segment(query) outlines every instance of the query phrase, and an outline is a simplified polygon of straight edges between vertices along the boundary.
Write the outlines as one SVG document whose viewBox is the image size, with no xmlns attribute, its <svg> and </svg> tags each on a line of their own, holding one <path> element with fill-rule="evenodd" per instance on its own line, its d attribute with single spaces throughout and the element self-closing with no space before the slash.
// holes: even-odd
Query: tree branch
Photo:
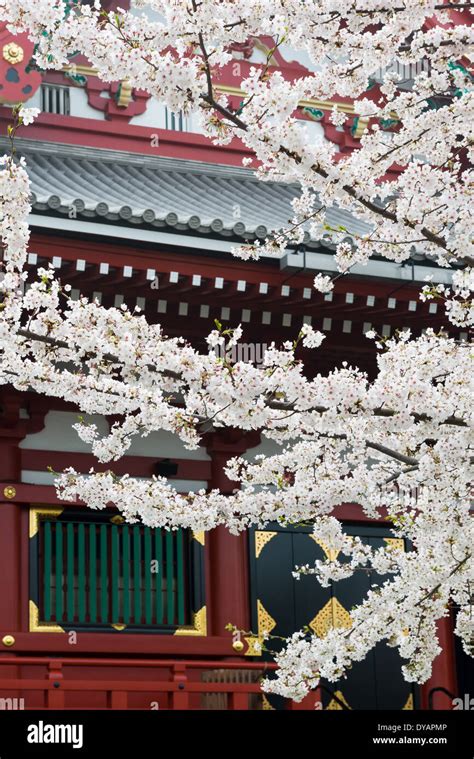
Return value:
<svg viewBox="0 0 474 759">
<path fill-rule="evenodd" d="M 270 395 L 266 401 L 267 407 L 274 410 L 291 411 L 295 411 L 298 413 L 304 413 L 315 412 L 323 414 L 331 410 L 329 407 L 319 406 L 310 407 L 309 409 L 296 409 L 294 403 L 288 403 L 277 401 Z M 20 329 L 17 334 L 25 339 L 40 342 L 51 346 L 52 347 L 70 350 L 72 346 L 64 341 L 56 339 L 46 335 L 39 335 L 27 329 Z M 182 381 L 182 374 L 168 370 L 157 370 L 155 365 L 147 364 L 146 367 L 150 372 L 158 374 L 166 378 Z M 370 410 L 374 416 L 390 418 L 396 416 L 398 412 L 391 409 L 378 408 Z M 464 427 L 468 426 L 462 418 L 451 416 L 441 423 L 457 426 Z M 412 413 L 411 416 L 415 422 L 431 422 L 431 417 L 427 414 Z M 111 363 L 120 365 L 120 360 L 112 354 L 108 353 L 101 356 L 102 360 Z M 179 402 L 181 394 L 176 394 L 176 402 Z M 403 462 L 409 464 L 413 462 L 409 460 Z M 370 447 L 374 447 L 379 444 L 374 444 Z"/>
</svg>

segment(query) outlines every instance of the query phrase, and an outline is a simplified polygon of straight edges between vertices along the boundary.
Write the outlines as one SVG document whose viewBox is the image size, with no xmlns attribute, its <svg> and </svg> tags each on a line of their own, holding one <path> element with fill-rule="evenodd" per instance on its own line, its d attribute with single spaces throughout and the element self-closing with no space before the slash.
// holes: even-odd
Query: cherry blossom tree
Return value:
<svg viewBox="0 0 474 759">
<path fill-rule="evenodd" d="M 25 163 L 15 161 L 14 150 L 2 158 L 0 221 L 4 255 L 0 325 L 0 382 L 74 402 L 82 412 L 118 416 L 107 436 L 83 421 L 74 426 L 101 463 L 124 456 L 134 436 L 167 429 L 192 449 L 209 428 L 230 427 L 257 431 L 281 445 L 279 454 L 229 462 L 226 473 L 242 487 L 229 496 L 215 491 L 180 494 L 162 477 L 141 481 L 107 472 L 82 476 L 69 469 L 57 478 L 58 495 L 100 509 L 112 503 L 128 518 L 156 527 L 210 529 L 223 523 L 233 532 L 279 520 L 284 523 L 310 522 L 318 539 L 345 560 L 327 559 L 294 571 L 313 574 L 324 586 L 368 568 L 388 578 L 351 612 L 351 629 L 331 629 L 323 639 L 297 631 L 277 657 L 278 678 L 265 684 L 267 690 L 300 700 L 322 677 L 335 682 L 382 640 L 400 649 L 407 681 L 426 682 L 439 649 L 435 623 L 456 607 L 456 630 L 468 652 L 474 633 L 472 549 L 474 534 L 470 513 L 473 415 L 470 344 L 428 331 L 414 340 L 407 330 L 388 340 L 369 333 L 379 348 L 376 379 L 345 363 L 327 376 L 305 377 L 303 364 L 295 359 L 296 345 L 316 351 L 325 336 L 305 324 L 295 341 L 269 348 L 262 366 L 229 362 L 225 354 L 200 354 L 181 338 L 171 339 L 136 311 L 103 307 L 84 298 L 75 301 L 49 268 L 24 291 L 30 186 Z M 37 44 L 35 58 L 40 67 L 60 69 L 78 49 L 90 60 L 104 81 L 127 80 L 176 110 L 197 113 L 203 132 L 217 145 L 239 137 L 252 153 L 251 163 L 260 179 L 300 183 L 292 223 L 259 245 L 236 247 L 235 254 L 247 259 L 280 252 L 326 226 L 325 210 L 336 204 L 369 223 L 369 231 L 348 244 L 345 230 L 332 230 L 340 273 L 376 254 L 401 263 L 416 250 L 452 272 L 452 287 L 425 285 L 421 298 L 443 298 L 450 321 L 459 327 L 472 325 L 474 227 L 472 222 L 474 91 L 468 65 L 473 43 L 470 3 L 441 3 L 434 0 L 304 0 L 153 0 L 137 2 L 134 11 L 101 12 L 99 5 L 82 7 L 59 0 L 0 0 L 0 18 L 15 32 L 27 32 Z M 314 65 L 314 72 L 290 83 L 267 65 L 253 68 L 240 85 L 246 94 L 237 112 L 216 87 L 220 69 L 230 61 L 229 43 L 269 34 L 276 43 L 306 52 Z M 368 123 L 359 148 L 342 159 L 330 145 L 312 141 L 296 115 L 300 100 L 349 96 Z M 362 515 L 387 518 L 395 535 L 410 542 L 413 550 L 372 549 L 345 534 L 331 512 L 343 501 L 359 504 Z M 237 344 L 242 330 L 217 327 L 208 337 L 209 346 Z M 414 64 L 428 62 L 407 89 L 392 64 Z M 33 120 L 34 109 L 16 109 L 11 141 L 19 124 Z M 375 70 L 386 69 L 376 98 L 366 96 Z M 333 286 L 328 277 L 316 276 L 315 287 L 325 292 Z M 334 107 L 333 123 L 342 124 L 345 116 Z"/>
</svg>

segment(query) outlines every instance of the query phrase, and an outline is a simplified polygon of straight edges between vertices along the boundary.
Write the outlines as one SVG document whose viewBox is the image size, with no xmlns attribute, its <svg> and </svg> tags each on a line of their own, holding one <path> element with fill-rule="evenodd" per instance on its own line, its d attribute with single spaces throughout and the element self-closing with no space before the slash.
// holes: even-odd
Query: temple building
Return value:
<svg viewBox="0 0 474 759">
<path fill-rule="evenodd" d="M 163 431 L 135 441 L 125 457 L 111 465 L 100 466 L 71 427 L 79 411 L 65 402 L 4 386 L 0 388 L 0 703 L 23 698 L 25 708 L 234 709 L 385 709 L 450 708 L 452 697 L 467 691 L 466 658 L 455 645 L 449 617 L 439 624 L 442 652 L 426 685 L 416 688 L 403 680 L 398 652 L 381 644 L 340 683 L 324 683 L 300 704 L 260 693 L 259 677 L 272 671 L 272 658 L 260 648 L 263 630 L 283 637 L 306 625 L 322 637 L 331 626 L 349 626 L 349 612 L 375 580 L 368 573 L 323 589 L 311 576 L 294 581 L 292 568 L 324 557 L 328 548 L 314 540 L 310 528 L 273 526 L 232 537 L 224 527 L 207 533 L 169 532 L 127 523 L 113 508 L 98 512 L 57 499 L 53 474 L 70 466 L 86 474 L 92 466 L 143 478 L 162 473 L 183 493 L 208 487 L 230 492 L 237 486 L 224 475 L 225 462 L 232 456 L 273 452 L 276 447 L 257 433 L 222 430 L 206 434 L 198 451 L 186 451 L 178 439 Z M 81 55 L 61 72 L 42 72 L 30 65 L 33 47 L 25 35 L 14 37 L 4 27 L 0 32 L 0 130 L 3 153 L 8 151 L 7 128 L 13 103 L 25 102 L 42 110 L 34 125 L 18 129 L 16 152 L 26 158 L 33 191 L 29 271 L 52 264 L 74 293 L 98 299 L 103 306 L 138 306 L 150 322 L 160 323 L 168 336 L 183 336 L 203 352 L 215 319 L 244 331 L 237 359 L 261 362 L 266 346 L 296 337 L 303 323 L 309 323 L 327 335 L 320 350 L 303 355 L 308 374 L 326 373 L 345 360 L 374 376 L 376 367 L 374 344 L 364 336 L 370 328 L 387 337 L 408 326 L 415 336 L 430 327 L 460 336 L 435 302 L 419 302 L 418 293 L 426 275 L 448 284 L 450 274 L 417 254 L 404 265 L 377 259 L 338 278 L 334 292 L 322 296 L 312 287 L 316 273 L 334 274 L 333 245 L 325 229 L 279 259 L 264 257 L 249 264 L 231 255 L 231 248 L 240 242 L 258 240 L 288 224 L 298 186 L 259 182 L 241 160 L 250 154 L 237 139 L 223 148 L 214 146 L 198 130 L 194 118 L 174 113 L 127 82 L 103 83 Z M 334 102 L 312 101 L 302 103 L 297 114 L 317 139 L 335 144 L 341 155 L 357 149 L 367 122 L 357 117 L 349 100 L 337 103 L 349 116 L 344 127 L 334 127 L 329 119 Z M 237 108 L 242 97 L 238 84 L 251 65 L 263 65 L 273 40 L 261 37 L 235 48 L 218 86 Z M 386 522 L 365 519 L 356 504 L 347 503 L 335 509 L 347 532 L 378 546 L 392 541 L 394 550 L 407 550 L 402 540 L 393 538 Z M 270 61 L 290 80 L 307 72 L 306 61 L 283 46 Z M 332 209 L 329 222 L 355 240 L 367 227 L 345 211 Z M 93 421 L 104 431 L 114 418 L 97 417 Z M 246 632 L 240 639 L 227 629 L 230 622 Z"/>
</svg>

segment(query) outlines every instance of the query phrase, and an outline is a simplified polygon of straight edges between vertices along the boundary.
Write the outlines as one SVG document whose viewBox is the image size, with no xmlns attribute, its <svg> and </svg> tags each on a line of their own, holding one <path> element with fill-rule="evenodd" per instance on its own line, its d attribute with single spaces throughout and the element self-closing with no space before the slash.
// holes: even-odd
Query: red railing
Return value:
<svg viewBox="0 0 474 759">
<path fill-rule="evenodd" d="M 60 658 L 51 659 L 37 656 L 0 657 L 0 665 L 25 668 L 41 666 L 46 669 L 42 677 L 4 677 L 0 666 L 0 698 L 5 701 L 8 693 L 14 692 L 17 705 L 19 694 L 23 700 L 25 709 L 71 709 L 78 708 L 109 709 L 151 708 L 153 707 L 129 705 L 134 694 L 157 694 L 157 708 L 174 709 L 192 709 L 221 708 L 233 710 L 244 710 L 261 708 L 262 699 L 254 698 L 262 695 L 259 677 L 277 668 L 274 663 L 235 662 L 194 660 Z M 105 705 L 88 707 L 69 705 L 68 693 L 101 694 Z M 319 691 L 314 691 L 300 704 L 288 700 L 287 709 L 314 709 L 320 697 Z M 168 670 L 157 679 L 132 679 L 136 668 Z M 226 694 L 218 707 L 202 705 L 204 694 Z M 72 676 L 69 667 L 93 669 L 94 678 L 80 679 Z M 245 672 L 249 681 L 251 672 L 255 672 L 255 680 L 246 682 L 219 682 L 225 672 L 235 673 L 235 678 L 230 674 L 228 679 L 236 680 Z M 38 697 L 30 707 L 28 695 L 38 691 L 43 705 L 38 705 Z M 95 679 L 102 670 L 107 670 L 105 679 Z M 204 681 L 198 677 L 205 672 L 210 679 Z M 218 680 L 212 680 L 213 672 Z M 254 697 L 249 705 L 249 696 Z M 116 676 L 122 672 L 121 680 Z"/>
</svg>

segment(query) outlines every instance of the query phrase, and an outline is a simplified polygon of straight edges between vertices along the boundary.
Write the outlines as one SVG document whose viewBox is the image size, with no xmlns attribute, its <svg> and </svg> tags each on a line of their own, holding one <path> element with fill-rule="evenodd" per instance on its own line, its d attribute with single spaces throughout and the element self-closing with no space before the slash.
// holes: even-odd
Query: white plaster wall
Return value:
<svg viewBox="0 0 474 759">
<path fill-rule="evenodd" d="M 37 433 L 27 435 L 20 444 L 20 448 L 27 449 L 90 453 L 90 446 L 81 440 L 72 425 L 78 422 L 79 412 L 49 411 L 45 419 L 45 426 L 43 430 Z M 205 449 L 201 447 L 192 451 L 186 450 L 183 444 L 177 436 L 165 431 L 152 432 L 147 438 L 135 438 L 126 455 L 146 456 L 160 458 L 177 458 L 206 461 L 211 459 Z M 107 434 L 108 430 L 107 420 L 98 415 L 83 415 L 87 422 L 96 424 L 100 434 Z"/>
<path fill-rule="evenodd" d="M 283 448 L 274 441 L 266 438 L 262 437 L 261 443 L 257 446 L 248 450 L 243 454 L 242 458 L 249 461 L 253 460 L 257 455 L 262 455 L 269 456 L 277 454 L 281 452 Z"/>
<path fill-rule="evenodd" d="M 165 129 L 165 108 L 163 104 L 159 102 L 154 98 L 150 98 L 147 102 L 147 106 L 145 112 L 131 118 L 130 123 L 136 125 L 151 127 L 158 129 Z"/>
<path fill-rule="evenodd" d="M 83 87 L 69 86 L 70 106 L 70 115 L 76 117 L 93 119 L 103 121 L 105 113 L 90 106 L 87 100 L 87 93 Z M 38 107 L 41 111 L 41 86 L 27 102 L 28 107 Z"/>
<path fill-rule="evenodd" d="M 20 448 L 26 449 L 47 450 L 66 452 L 75 452 L 90 453 L 90 446 L 82 441 L 72 426 L 79 421 L 80 412 L 49 411 L 45 418 L 45 427 L 40 432 L 27 435 L 20 444 Z M 108 425 L 106 420 L 98 415 L 83 415 L 88 422 L 96 424 L 100 433 L 105 435 L 108 431 Z"/>
<path fill-rule="evenodd" d="M 165 105 L 159 102 L 154 98 L 150 98 L 147 102 L 147 107 L 144 113 L 132 117 L 129 124 L 144 126 L 159 129 L 166 129 Z M 198 124 L 196 116 L 192 113 L 184 118 L 185 127 L 182 132 L 191 133 L 204 133 Z"/>
<path fill-rule="evenodd" d="M 88 102 L 86 90 L 84 88 L 71 86 L 69 89 L 70 95 L 70 116 L 94 119 L 104 121 L 104 112 L 91 107 Z"/>
</svg>

